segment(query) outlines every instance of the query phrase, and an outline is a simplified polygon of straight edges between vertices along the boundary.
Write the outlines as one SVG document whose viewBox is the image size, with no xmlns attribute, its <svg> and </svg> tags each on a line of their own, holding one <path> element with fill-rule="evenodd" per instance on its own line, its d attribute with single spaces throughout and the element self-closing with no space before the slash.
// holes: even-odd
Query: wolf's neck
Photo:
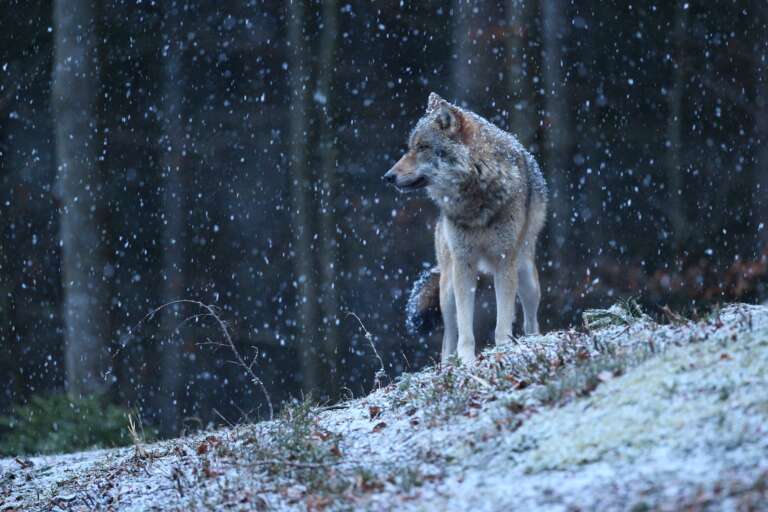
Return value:
<svg viewBox="0 0 768 512">
<path fill-rule="evenodd" d="M 472 172 L 460 179 L 454 180 L 446 186 L 429 191 L 431 198 L 437 205 L 444 216 L 459 227 L 476 228 L 487 227 L 493 223 L 509 209 L 512 201 L 514 184 L 509 178 L 498 176 L 477 175 Z"/>
</svg>

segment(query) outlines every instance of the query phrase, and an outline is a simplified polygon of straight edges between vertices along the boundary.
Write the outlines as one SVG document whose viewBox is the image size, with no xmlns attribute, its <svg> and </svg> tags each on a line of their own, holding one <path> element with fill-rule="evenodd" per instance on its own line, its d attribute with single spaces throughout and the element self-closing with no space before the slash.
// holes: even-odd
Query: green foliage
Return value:
<svg viewBox="0 0 768 512">
<path fill-rule="evenodd" d="M 280 451 L 279 455 L 288 459 L 306 462 L 318 462 L 323 460 L 326 452 L 322 443 L 316 443 L 317 439 L 312 438 L 313 431 L 316 427 L 317 417 L 310 399 L 286 404 L 278 421 L 279 427 L 275 433 L 276 448 Z"/>
<path fill-rule="evenodd" d="M 584 326 L 588 331 L 597 330 L 613 326 L 631 325 L 639 321 L 646 321 L 651 319 L 642 311 L 642 309 L 634 298 L 628 298 L 617 303 L 606 309 L 587 309 L 582 314 L 582 318 Z"/>
<path fill-rule="evenodd" d="M 310 397 L 302 401 L 293 401 L 284 405 L 279 418 L 275 422 L 268 441 L 255 446 L 253 454 L 261 467 L 265 467 L 270 473 L 296 479 L 306 486 L 308 492 L 323 495 L 340 493 L 354 484 L 355 480 L 351 475 L 356 469 L 356 464 L 349 468 L 339 466 L 342 455 L 339 446 L 343 436 L 323 429 L 319 423 L 318 413 Z"/>
<path fill-rule="evenodd" d="M 651 352 L 638 350 L 630 353 L 618 352 L 609 353 L 590 358 L 585 361 L 575 363 L 557 372 L 552 372 L 549 380 L 545 382 L 536 395 L 544 405 L 553 405 L 566 402 L 571 399 L 589 396 L 601 383 L 624 374 L 627 369 L 640 363 L 650 357 Z"/>
<path fill-rule="evenodd" d="M 89 448 L 110 447 L 131 444 L 131 439 L 128 433 L 127 410 L 109 403 L 102 397 L 92 397 L 80 399 L 73 399 L 63 394 L 45 396 L 34 396 L 27 405 L 16 405 L 7 416 L 0 417 L 0 455 L 43 454 L 72 452 Z"/>
<path fill-rule="evenodd" d="M 425 379 L 416 379 L 406 373 L 398 382 L 398 390 L 400 394 L 400 403 L 409 410 L 420 410 L 424 419 L 430 424 L 439 424 L 467 411 L 477 390 L 477 382 L 471 378 L 466 366 L 462 366 L 457 356 L 452 356 L 452 360 L 447 364 L 435 369 L 432 377 Z"/>
</svg>

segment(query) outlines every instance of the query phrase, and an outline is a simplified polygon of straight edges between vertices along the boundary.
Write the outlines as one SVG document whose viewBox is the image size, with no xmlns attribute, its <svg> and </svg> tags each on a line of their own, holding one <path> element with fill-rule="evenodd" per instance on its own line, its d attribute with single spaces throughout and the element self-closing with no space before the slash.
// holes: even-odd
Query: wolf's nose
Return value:
<svg viewBox="0 0 768 512">
<path fill-rule="evenodd" d="M 394 173 L 392 169 L 389 170 L 389 171 L 382 176 L 382 178 L 385 182 L 390 183 L 390 184 L 395 182 L 396 178 L 396 174 Z"/>
</svg>

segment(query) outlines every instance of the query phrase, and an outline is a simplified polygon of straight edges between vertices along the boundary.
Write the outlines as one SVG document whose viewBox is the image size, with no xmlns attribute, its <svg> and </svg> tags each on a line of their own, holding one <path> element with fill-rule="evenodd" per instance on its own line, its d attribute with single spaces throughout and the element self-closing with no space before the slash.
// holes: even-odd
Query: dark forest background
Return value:
<svg viewBox="0 0 768 512">
<path fill-rule="evenodd" d="M 190 425 L 266 416 L 265 401 L 222 342 L 221 330 L 193 304 L 174 304 L 142 322 L 153 309 L 177 299 L 193 299 L 215 306 L 243 355 L 259 354 L 254 368 L 276 402 L 308 392 L 321 401 L 369 391 L 379 364 L 354 312 L 371 334 L 389 377 L 435 362 L 438 338 L 414 339 L 405 334 L 403 308 L 408 289 L 423 267 L 433 264 L 432 233 L 437 210 L 423 196 L 401 196 L 383 186 L 380 177 L 400 156 L 410 129 L 421 114 L 432 90 L 513 132 L 538 157 L 551 188 L 551 215 L 538 253 L 544 294 L 540 319 L 544 330 L 577 326 L 582 310 L 633 296 L 655 315 L 666 306 L 689 315 L 723 301 L 764 301 L 768 293 L 768 6 L 763 0 L 698 2 L 601 2 L 545 0 L 490 2 L 187 1 L 5 0 L 0 13 L 0 414 L 34 396 L 106 394 L 113 403 L 140 408 L 145 422 L 169 436 Z M 493 296 L 486 288 L 479 296 L 479 340 L 492 329 Z"/>
</svg>

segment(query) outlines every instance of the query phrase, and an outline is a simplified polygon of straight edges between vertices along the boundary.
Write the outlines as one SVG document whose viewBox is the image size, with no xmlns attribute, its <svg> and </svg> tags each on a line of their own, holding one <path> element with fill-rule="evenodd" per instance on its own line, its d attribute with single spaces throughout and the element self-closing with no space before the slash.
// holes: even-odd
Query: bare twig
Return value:
<svg viewBox="0 0 768 512">
<path fill-rule="evenodd" d="M 480 384 L 487 389 L 492 389 L 492 386 L 485 380 L 477 376 L 470 373 L 466 374 L 472 379 L 479 383 Z"/>
<path fill-rule="evenodd" d="M 31 460 L 27 459 L 22 459 L 19 457 L 15 457 L 14 460 L 22 469 L 28 469 L 34 466 L 34 464 Z"/>
<path fill-rule="evenodd" d="M 234 362 L 243 368 L 251 379 L 252 383 L 258 386 L 262 392 L 266 400 L 268 406 L 270 422 L 274 419 L 274 410 L 271 398 L 263 382 L 255 373 L 253 369 L 255 358 L 250 363 L 246 363 L 233 341 L 225 322 L 221 319 L 214 306 L 208 305 L 200 301 L 189 299 L 179 299 L 162 305 L 152 310 L 143 318 L 139 321 L 133 329 L 129 330 L 129 335 L 140 326 L 147 321 L 152 319 L 158 313 L 168 307 L 178 304 L 188 304 L 196 306 L 202 309 L 206 313 L 194 315 L 192 318 L 210 317 L 214 319 L 222 333 L 227 344 L 221 344 L 229 347 L 235 358 Z"/>
<path fill-rule="evenodd" d="M 207 313 L 203 313 L 199 314 L 193 315 L 184 319 L 180 324 L 176 326 L 174 330 L 178 332 L 185 326 L 189 323 L 197 321 L 197 320 L 205 318 L 211 316 Z"/>
<path fill-rule="evenodd" d="M 676 324 L 680 325 L 688 322 L 688 320 L 682 316 L 674 312 L 666 305 L 661 308 L 662 312 L 671 324 Z"/>
<path fill-rule="evenodd" d="M 336 404 L 325 406 L 323 406 L 315 408 L 315 412 L 319 412 L 317 413 L 336 410 L 343 410 L 347 409 L 351 406 L 350 405 L 345 403 L 338 403 L 340 404 Z"/>
<path fill-rule="evenodd" d="M 272 459 L 268 460 L 253 461 L 252 465 L 276 465 L 293 467 L 304 468 L 324 468 L 333 466 L 348 465 L 354 465 L 354 462 L 342 460 L 329 462 L 315 463 L 296 462 L 287 460 Z"/>
<path fill-rule="evenodd" d="M 143 426 L 140 419 L 137 414 L 137 421 L 134 421 L 133 414 L 128 414 L 128 430 L 134 445 L 135 457 L 138 459 L 143 459 L 147 457 L 147 453 L 143 446 Z"/>
<path fill-rule="evenodd" d="M 406 364 L 406 370 L 410 371 L 411 370 L 411 366 L 410 363 L 405 354 L 404 351 L 401 350 L 401 354 Z"/>
<path fill-rule="evenodd" d="M 373 335 L 366 328 L 361 320 L 358 315 L 353 312 L 348 311 L 346 316 L 353 316 L 358 322 L 362 330 L 363 330 L 365 339 L 368 341 L 374 353 L 380 364 L 380 369 L 376 372 L 375 377 L 375 383 L 377 387 L 381 387 L 381 381 L 386 375 L 386 371 L 384 365 L 383 360 L 380 356 L 373 342 Z"/>
<path fill-rule="evenodd" d="M 235 427 L 234 426 L 226 417 L 215 408 L 213 408 L 213 412 L 220 418 L 231 428 Z"/>
</svg>

